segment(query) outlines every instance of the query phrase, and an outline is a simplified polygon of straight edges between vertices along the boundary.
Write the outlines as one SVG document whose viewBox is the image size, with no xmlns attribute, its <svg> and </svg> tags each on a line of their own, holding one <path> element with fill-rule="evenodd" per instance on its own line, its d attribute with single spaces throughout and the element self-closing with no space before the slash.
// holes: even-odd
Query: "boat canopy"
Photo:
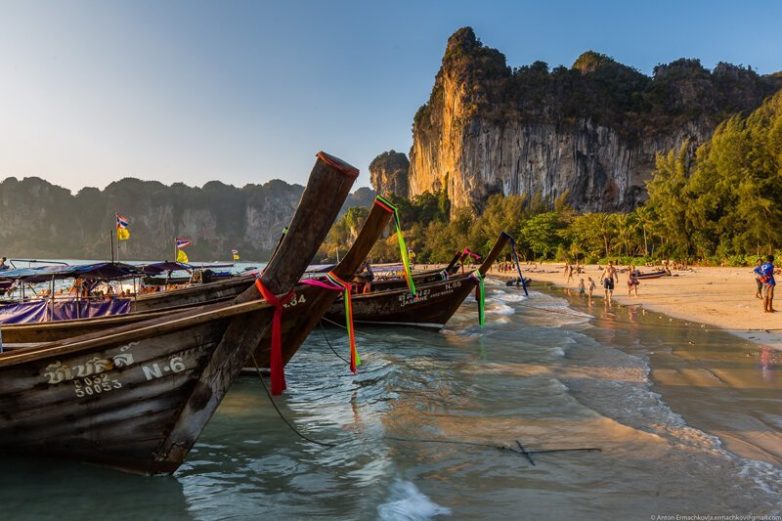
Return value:
<svg viewBox="0 0 782 521">
<path fill-rule="evenodd" d="M 100 280 L 113 280 L 130 278 L 140 276 L 144 274 L 138 267 L 129 264 L 121 263 L 102 262 L 82 265 L 59 265 L 6 270 L 2 272 L 2 279 L 9 280 L 18 280 L 30 283 L 46 282 L 52 279 L 61 279 L 83 277 Z"/>
</svg>

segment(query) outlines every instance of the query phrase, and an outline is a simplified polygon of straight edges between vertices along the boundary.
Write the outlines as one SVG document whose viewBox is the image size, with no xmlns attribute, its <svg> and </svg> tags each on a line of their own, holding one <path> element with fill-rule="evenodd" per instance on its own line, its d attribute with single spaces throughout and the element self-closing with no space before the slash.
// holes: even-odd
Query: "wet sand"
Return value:
<svg viewBox="0 0 782 521">
<path fill-rule="evenodd" d="M 755 282 L 751 267 L 739 268 L 710 268 L 696 267 L 689 270 L 673 270 L 671 276 L 648 280 L 641 280 L 637 296 L 628 296 L 627 273 L 620 273 L 612 300 L 625 305 L 640 305 L 646 310 L 660 312 L 675 318 L 705 324 L 723 329 L 759 344 L 782 350 L 782 313 L 763 313 L 762 301 L 755 297 Z M 569 288 L 578 294 L 579 278 L 583 277 L 587 287 L 591 276 L 597 286 L 593 294 L 598 299 L 602 299 L 604 294 L 600 279 L 602 270 L 595 265 L 584 265 L 584 272 L 567 281 L 564 272 L 564 264 L 547 263 L 534 266 L 522 265 L 523 274 L 536 282 L 548 282 L 560 287 Z M 492 274 L 507 278 L 508 272 L 500 273 L 493 269 Z M 641 273 L 654 272 L 655 268 L 640 268 Z M 776 306 L 782 311 L 782 301 Z"/>
<path fill-rule="evenodd" d="M 779 411 L 782 387 L 781 331 L 750 329 L 751 322 L 760 318 L 782 322 L 780 315 L 763 313 L 758 300 L 752 297 L 753 281 L 746 269 L 704 268 L 691 272 L 674 272 L 674 276 L 643 281 L 638 297 L 627 297 L 626 275 L 622 274 L 611 306 L 604 301 L 602 288 L 591 301 L 572 289 L 573 284 L 565 284 L 562 266 L 545 265 L 537 271 L 528 270 L 524 275 L 533 278 L 533 288 L 567 297 L 573 308 L 594 316 L 592 336 L 607 345 L 638 345 L 637 349 L 621 348 L 633 354 L 648 357 L 653 388 L 672 409 L 690 425 L 719 438 L 726 449 L 742 457 L 776 466 L 782 465 L 782 416 Z M 594 266 L 588 266 L 582 276 L 597 279 L 601 272 Z M 720 317 L 725 317 L 731 328 L 721 327 Z M 749 289 L 749 299 L 737 292 Z M 704 295 L 699 300 L 692 292 Z"/>
</svg>

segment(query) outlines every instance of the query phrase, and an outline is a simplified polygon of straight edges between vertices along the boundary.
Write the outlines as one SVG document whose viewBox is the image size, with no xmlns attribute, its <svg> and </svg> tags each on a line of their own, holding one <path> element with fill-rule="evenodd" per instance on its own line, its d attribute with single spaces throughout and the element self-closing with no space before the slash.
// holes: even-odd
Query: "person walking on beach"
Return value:
<svg viewBox="0 0 782 521">
<path fill-rule="evenodd" d="M 580 277 L 579 286 L 578 285 L 579 295 L 581 296 L 585 295 L 586 289 L 585 282 L 583 277 Z"/>
<path fill-rule="evenodd" d="M 766 258 L 766 262 L 761 265 L 760 270 L 763 287 L 763 292 L 764 312 L 776 312 L 773 308 L 773 300 L 775 284 L 774 273 L 774 256 L 769 254 Z"/>
<path fill-rule="evenodd" d="M 591 301 L 593 296 L 593 292 L 596 287 L 596 284 L 592 278 L 593 277 L 588 277 L 588 297 L 591 303 Z"/>
<path fill-rule="evenodd" d="M 756 298 L 763 299 L 762 293 L 763 287 L 761 268 L 763 263 L 763 259 L 759 258 L 756 261 L 756 265 L 753 272 L 755 276 L 756 286 Z"/>
<path fill-rule="evenodd" d="M 640 280 L 638 279 L 639 271 L 632 266 L 628 266 L 628 296 L 632 296 L 633 290 L 637 298 L 638 295 L 638 288 L 640 284 Z"/>
<path fill-rule="evenodd" d="M 618 274 L 616 269 L 613 265 L 613 261 L 609 261 L 607 266 L 604 269 L 601 276 L 601 280 L 604 288 L 606 302 L 611 304 L 615 283 L 615 281 L 618 282 Z"/>
</svg>

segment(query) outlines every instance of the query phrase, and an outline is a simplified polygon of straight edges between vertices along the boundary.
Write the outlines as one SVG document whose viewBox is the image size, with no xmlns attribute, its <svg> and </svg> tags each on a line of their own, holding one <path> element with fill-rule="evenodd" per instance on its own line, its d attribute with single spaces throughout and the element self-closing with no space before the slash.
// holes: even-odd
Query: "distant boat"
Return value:
<svg viewBox="0 0 782 521">
<path fill-rule="evenodd" d="M 636 275 L 636 279 L 640 280 L 644 280 L 660 278 L 665 276 L 669 276 L 671 275 L 670 271 L 666 270 L 662 270 L 653 272 L 645 273 L 640 273 Z"/>
<path fill-rule="evenodd" d="M 353 296 L 353 319 L 356 324 L 373 325 L 403 325 L 438 329 L 443 327 L 470 293 L 476 289 L 478 282 L 472 273 L 467 273 L 416 285 L 416 292 L 413 296 L 405 286 L 386 290 L 379 290 Z M 483 278 L 512 237 L 503 232 L 498 238 L 489 254 L 484 257 L 483 262 L 477 270 Z M 340 301 L 332 306 L 325 316 L 329 321 L 344 324 Z"/>
<path fill-rule="evenodd" d="M 0 447 L 5 451 L 52 455 L 103 464 L 139 474 L 171 473 L 179 467 L 251 353 L 268 333 L 275 309 L 260 298 L 254 286 L 230 302 L 209 305 L 57 342 L 52 342 L 0 354 Z M 321 152 L 287 235 L 261 277 L 262 285 L 277 296 L 287 294 L 305 270 L 331 226 L 356 177 L 357 170 Z"/>
<path fill-rule="evenodd" d="M 253 273 L 239 275 L 233 278 L 212 283 L 198 284 L 184 288 L 141 296 L 139 300 L 130 301 L 131 311 L 123 314 L 90 318 L 3 325 L 3 337 L 7 349 L 14 349 L 20 345 L 53 341 L 147 320 L 193 307 L 229 301 L 253 285 L 257 274 Z M 445 280 L 459 271 L 460 262 L 468 255 L 459 251 L 445 269 L 426 271 L 414 274 L 415 284 L 426 284 L 431 282 Z M 357 267 L 350 269 L 351 265 L 345 263 L 354 261 L 353 248 L 363 248 L 364 237 L 358 237 L 347 257 L 342 259 L 339 269 L 333 265 L 321 265 L 311 266 L 306 269 L 324 273 L 333 270 L 341 277 L 351 279 Z M 405 278 L 396 278 L 392 280 L 383 280 L 372 282 L 373 288 L 378 291 L 399 288 L 408 288 Z M 297 291 L 311 293 L 313 289 L 298 285 Z M 334 293 L 332 300 L 339 297 Z M 156 297 L 151 300 L 144 297 Z"/>
</svg>

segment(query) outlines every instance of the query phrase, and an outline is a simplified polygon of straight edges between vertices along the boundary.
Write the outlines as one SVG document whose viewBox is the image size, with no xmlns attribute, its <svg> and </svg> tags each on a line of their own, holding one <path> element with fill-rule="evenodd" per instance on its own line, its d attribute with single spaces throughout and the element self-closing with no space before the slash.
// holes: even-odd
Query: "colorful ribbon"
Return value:
<svg viewBox="0 0 782 521">
<path fill-rule="evenodd" d="M 280 395 L 287 388 L 285 380 L 283 356 L 282 353 L 282 320 L 283 306 L 295 295 L 293 290 L 280 298 L 275 295 L 264 286 L 260 278 L 256 278 L 255 285 L 259 292 L 267 303 L 274 307 L 271 337 L 270 370 L 271 376 L 271 389 L 272 395 Z"/>
<path fill-rule="evenodd" d="M 481 257 L 480 255 L 476 253 L 471 251 L 470 249 L 465 247 L 462 253 L 462 254 L 467 255 L 473 258 L 477 261 L 481 261 Z"/>
<path fill-rule="evenodd" d="M 415 296 L 416 292 L 415 285 L 411 271 L 409 258 L 407 249 L 401 229 L 401 222 L 399 216 L 397 207 L 383 197 L 378 195 L 376 198 L 376 203 L 390 211 L 393 212 L 396 231 L 400 249 L 400 253 L 403 264 L 408 285 L 411 294 Z"/>
<path fill-rule="evenodd" d="M 349 337 L 350 347 L 350 369 L 355 375 L 357 371 L 357 367 L 362 363 L 356 347 L 355 334 L 353 319 L 351 288 L 351 284 L 343 280 L 331 271 L 325 277 L 332 283 L 343 288 L 343 300 L 345 312 L 345 317 L 346 325 Z"/>
<path fill-rule="evenodd" d="M 478 291 L 476 297 L 477 302 L 478 300 L 479 312 L 479 323 L 480 327 L 484 327 L 485 323 L 485 292 L 484 279 L 479 270 L 475 270 L 471 275 L 478 283 L 477 287 Z"/>
<path fill-rule="evenodd" d="M 362 362 L 357 351 L 355 339 L 355 332 L 353 324 L 352 299 L 351 292 L 351 284 L 343 280 L 331 271 L 326 276 L 329 283 L 324 282 L 316 279 L 307 279 L 300 281 L 303 284 L 317 287 L 331 291 L 336 291 L 343 292 L 343 300 L 345 307 L 345 320 L 350 342 L 350 350 L 351 354 L 350 361 L 350 365 L 351 371 L 355 374 L 357 371 L 357 367 Z"/>
</svg>

